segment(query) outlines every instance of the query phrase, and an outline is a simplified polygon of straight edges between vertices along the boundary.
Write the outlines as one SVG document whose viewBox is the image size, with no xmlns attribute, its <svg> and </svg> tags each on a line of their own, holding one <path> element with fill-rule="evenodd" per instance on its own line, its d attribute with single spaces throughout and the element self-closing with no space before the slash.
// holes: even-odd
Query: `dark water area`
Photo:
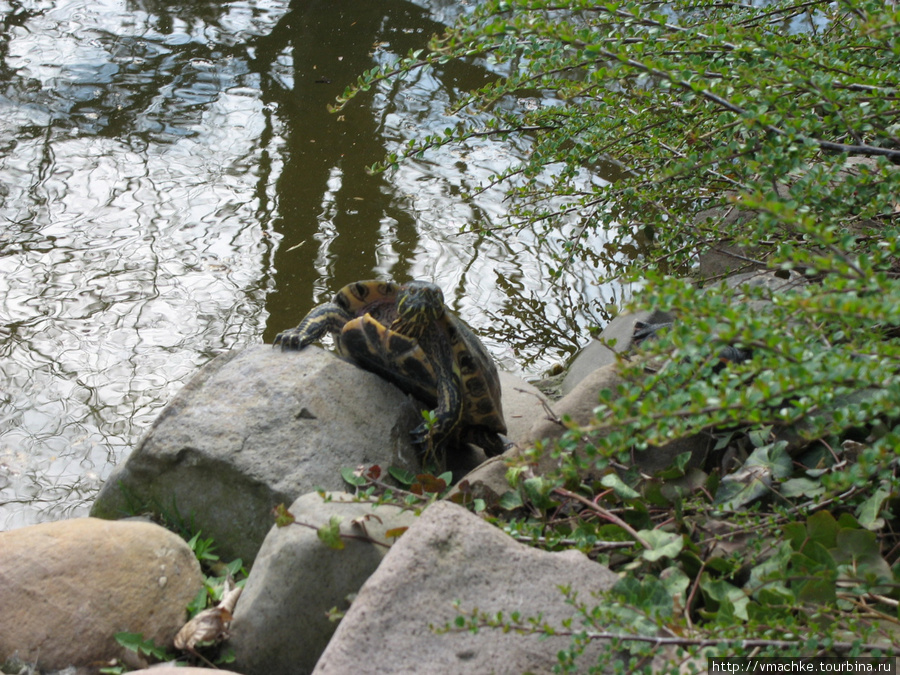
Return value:
<svg viewBox="0 0 900 675">
<path fill-rule="evenodd" d="M 114 0 L 0 1 L 0 530 L 86 513 L 99 484 L 128 453 L 169 399 L 216 354 L 271 339 L 347 282 L 364 278 L 427 279 L 442 285 L 449 304 L 480 334 L 502 367 L 532 378 L 567 358 L 602 318 L 606 303 L 623 301 L 626 288 L 596 285 L 602 271 L 576 260 L 563 283 L 550 283 L 548 250 L 562 246 L 570 231 L 547 243 L 512 229 L 498 241 L 461 232 L 470 221 L 504 225 L 508 207 L 499 188 L 489 188 L 470 199 L 462 197 L 526 153 L 529 139 L 481 140 L 432 152 L 390 174 L 371 174 L 365 169 L 413 139 L 457 123 L 463 113 L 451 113 L 456 94 L 493 76 L 488 63 L 461 63 L 375 88 L 338 115 L 325 109 L 363 71 L 417 48 L 468 5 L 460 2 L 380 0 L 256 0 L 179 4 Z M 514 105 L 545 105 L 535 97 Z"/>
</svg>

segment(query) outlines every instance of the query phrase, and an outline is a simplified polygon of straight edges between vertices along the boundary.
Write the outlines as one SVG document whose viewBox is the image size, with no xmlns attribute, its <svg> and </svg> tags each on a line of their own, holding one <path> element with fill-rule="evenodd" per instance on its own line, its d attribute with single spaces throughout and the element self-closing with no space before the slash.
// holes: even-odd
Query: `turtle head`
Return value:
<svg viewBox="0 0 900 675">
<path fill-rule="evenodd" d="M 442 316 L 444 312 L 444 301 L 443 294 L 440 288 L 434 284 L 423 281 L 410 281 L 402 286 L 397 296 L 397 318 L 391 327 L 395 331 L 411 337 L 421 337 L 425 330 Z"/>
</svg>

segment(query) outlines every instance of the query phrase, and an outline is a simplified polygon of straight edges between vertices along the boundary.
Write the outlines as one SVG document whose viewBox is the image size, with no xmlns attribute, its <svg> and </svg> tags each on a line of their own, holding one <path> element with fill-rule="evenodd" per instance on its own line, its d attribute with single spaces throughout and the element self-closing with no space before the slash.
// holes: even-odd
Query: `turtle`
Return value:
<svg viewBox="0 0 900 675">
<path fill-rule="evenodd" d="M 331 300 L 312 309 L 297 327 L 280 333 L 275 337 L 274 345 L 286 349 L 301 350 L 327 333 L 333 334 L 338 353 L 363 368 L 377 374 L 433 409 L 431 420 L 416 427 L 410 434 L 420 457 L 458 442 L 472 443 L 482 448 L 489 457 L 503 453 L 507 444 L 502 435 L 508 432 L 502 410 L 499 376 L 493 360 L 477 335 L 446 307 L 441 289 L 433 283 L 417 280 L 399 283 L 366 279 L 349 284 L 340 289 Z"/>
</svg>

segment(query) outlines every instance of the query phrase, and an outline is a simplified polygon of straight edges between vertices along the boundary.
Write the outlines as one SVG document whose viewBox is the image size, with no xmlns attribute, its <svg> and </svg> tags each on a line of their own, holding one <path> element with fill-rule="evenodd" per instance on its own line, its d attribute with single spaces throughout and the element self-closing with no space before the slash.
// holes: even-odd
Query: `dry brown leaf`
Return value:
<svg viewBox="0 0 900 675">
<path fill-rule="evenodd" d="M 228 637 L 228 629 L 236 603 L 243 589 L 235 586 L 233 579 L 229 575 L 226 581 L 222 599 L 217 606 L 202 611 L 185 624 L 179 631 L 174 640 L 174 646 L 180 650 L 194 652 L 197 644 L 209 642 L 215 643 L 222 641 Z"/>
<path fill-rule="evenodd" d="M 175 637 L 174 644 L 177 649 L 182 650 L 193 651 L 197 643 L 218 642 L 228 637 L 227 629 L 232 617 L 230 611 L 218 606 L 203 611 L 198 614 L 186 624 L 182 628 Z"/>
</svg>

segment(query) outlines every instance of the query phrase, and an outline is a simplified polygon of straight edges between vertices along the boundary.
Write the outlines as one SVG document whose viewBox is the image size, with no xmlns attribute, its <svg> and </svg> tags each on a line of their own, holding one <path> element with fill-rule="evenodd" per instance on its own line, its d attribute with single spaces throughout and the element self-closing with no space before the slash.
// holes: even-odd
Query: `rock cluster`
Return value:
<svg viewBox="0 0 900 675">
<path fill-rule="evenodd" d="M 454 619 L 453 600 L 465 600 L 491 611 L 510 609 L 568 619 L 572 611 L 555 585 L 566 582 L 587 592 L 610 586 L 615 579 L 609 571 L 578 554 L 550 555 L 525 547 L 454 504 L 432 505 L 421 519 L 415 511 L 353 501 L 340 491 L 342 467 L 375 464 L 417 469 L 407 433 L 416 423 L 417 407 L 394 387 L 321 349 L 286 354 L 263 345 L 217 358 L 201 371 L 167 407 L 129 458 L 117 469 L 98 497 L 91 515 L 115 518 L 146 510 L 185 522 L 214 540 L 223 559 L 241 557 L 252 569 L 230 627 L 236 673 L 312 673 L 327 645 L 336 644 L 326 668 L 337 673 L 352 651 L 347 643 L 331 640 L 337 624 L 328 620 L 328 610 L 349 611 L 353 629 L 345 640 L 358 641 L 367 629 L 363 618 L 380 609 L 379 590 L 361 592 L 390 550 L 397 562 L 388 578 L 376 577 L 372 584 L 409 585 L 406 598 L 390 609 L 418 627 L 415 640 L 423 644 L 436 637 L 427 624 Z M 75 664 L 84 673 L 126 656 L 113 637 L 121 631 L 140 633 L 171 650 L 173 637 L 186 620 L 185 607 L 203 586 L 198 564 L 182 539 L 151 523 L 88 518 L 4 533 L 1 567 L 7 574 L 0 592 L 0 605 L 23 608 L 0 627 L 0 664 L 14 657 L 48 671 Z M 515 640 L 498 652 L 488 635 L 477 640 L 457 635 L 444 636 L 431 651 L 449 649 L 461 663 L 522 663 L 524 669 L 546 670 L 564 640 L 534 643 L 514 659 Z M 501 377 L 510 439 L 525 441 L 536 419 L 545 418 L 547 401 L 535 388 L 509 374 Z M 334 551 L 318 539 L 316 528 L 338 517 L 346 548 Z M 285 527 L 274 526 L 273 507 L 286 503 L 296 522 Z M 457 473 L 476 466 L 486 458 L 475 451 L 458 459 Z M 385 661 L 371 660 L 361 671 L 381 672 Z M 51 566 L 47 545 L 59 553 L 60 561 Z M 16 594 L 41 595 L 47 606 Z M 155 577 L 130 560 L 139 556 Z M 62 534 L 50 540 L 43 527 Z M 59 586 L 64 578 L 58 597 L 45 589 Z M 30 550 L 35 556 L 32 562 L 21 562 Z M 358 591 L 364 602 L 349 603 Z M 157 536 L 176 543 L 159 545 Z M 433 663 L 447 663 L 448 652 Z M 81 553 L 65 542 L 80 543 Z"/>
<path fill-rule="evenodd" d="M 207 365 L 171 401 L 127 460 L 116 468 L 99 493 L 90 513 L 101 518 L 117 518 L 144 510 L 160 512 L 175 521 L 184 520 L 216 542 L 218 553 L 226 559 L 240 558 L 246 563 L 252 563 L 273 521 L 272 509 L 316 490 L 344 490 L 340 469 L 362 465 L 394 466 L 414 472 L 419 468 L 409 433 L 421 417 L 410 398 L 379 377 L 314 346 L 299 352 L 283 352 L 263 344 L 218 357 Z M 542 395 L 532 386 L 509 374 L 501 378 L 510 439 L 517 442 L 526 435 L 534 419 L 543 414 Z M 485 460 L 484 454 L 472 448 L 470 454 L 455 458 L 455 471 L 462 475 Z"/>
<path fill-rule="evenodd" d="M 583 597 L 612 586 L 617 578 L 608 569 L 575 552 L 552 554 L 528 548 L 456 504 L 438 501 L 421 511 L 355 500 L 344 493 L 341 468 L 375 464 L 417 470 L 408 432 L 418 423 L 417 405 L 393 386 L 319 348 L 287 353 L 262 345 L 216 358 L 170 403 L 129 458 L 118 467 L 97 498 L 91 515 L 114 519 L 147 509 L 190 524 L 215 542 L 223 559 L 241 558 L 251 570 L 231 623 L 229 645 L 237 659 L 228 667 L 247 675 L 413 672 L 549 672 L 571 640 L 488 630 L 460 631 L 452 626 L 460 612 L 517 612 L 560 628 L 574 613 L 558 586 L 567 586 Z M 90 518 L 0 533 L 0 664 L 14 656 L 50 671 L 74 664 L 87 672 L 124 654 L 112 636 L 121 631 L 139 632 L 167 647 L 186 619 L 185 607 L 203 586 L 199 566 L 182 540 L 157 526 L 140 522 L 111 522 Z M 514 449 L 489 461 L 477 450 L 456 459 L 455 476 L 465 474 L 466 489 L 505 493 L 507 465 L 537 440 L 557 438 L 566 430 L 560 419 L 584 424 L 592 418 L 599 390 L 617 388 L 616 352 L 628 350 L 636 321 L 662 322 L 670 318 L 660 312 L 618 317 L 576 361 L 562 386 L 564 397 L 552 404 L 533 387 L 509 375 L 502 376 L 503 404 Z M 706 438 L 634 457 L 649 472 L 682 451 L 703 458 Z M 316 531 L 338 518 L 344 549 L 329 548 Z M 272 511 L 285 504 L 295 522 L 279 528 Z M 545 456 L 531 469 L 539 474 L 555 467 L 555 461 Z M 770 283 L 755 276 L 736 283 Z M 328 614 L 345 613 L 338 625 Z"/>
</svg>

